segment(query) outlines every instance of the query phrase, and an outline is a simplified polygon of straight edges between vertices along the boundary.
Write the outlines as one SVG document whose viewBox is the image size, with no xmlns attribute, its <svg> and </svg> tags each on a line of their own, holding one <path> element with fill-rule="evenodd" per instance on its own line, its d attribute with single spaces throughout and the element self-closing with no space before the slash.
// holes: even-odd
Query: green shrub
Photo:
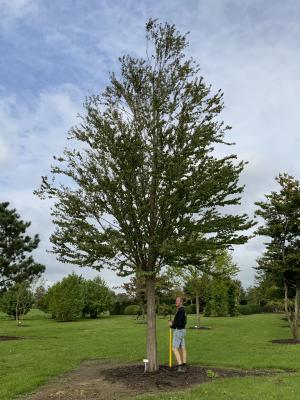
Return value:
<svg viewBox="0 0 300 400">
<path fill-rule="evenodd" d="M 48 312 L 54 316 L 56 320 L 65 322 L 74 320 L 80 318 L 83 309 L 84 303 L 84 295 L 83 291 L 82 278 L 74 274 L 72 274 L 62 279 L 63 280 L 59 282 L 54 285 L 49 289 L 47 294 L 48 308 Z"/>
<path fill-rule="evenodd" d="M 171 315 L 173 313 L 172 306 L 164 303 L 163 303 L 159 305 L 157 311 L 158 315 L 163 316 Z"/>
<path fill-rule="evenodd" d="M 240 314 L 244 315 L 257 314 L 263 312 L 264 312 L 262 307 L 260 305 L 256 304 L 248 304 L 246 305 L 239 305 L 239 310 Z"/>
<path fill-rule="evenodd" d="M 126 307 L 124 311 L 124 315 L 136 315 L 141 314 L 141 309 L 139 305 L 130 305 Z"/>
<path fill-rule="evenodd" d="M 260 305 L 256 304 L 249 304 L 248 306 L 250 307 L 251 313 L 252 314 L 257 314 L 262 312 L 262 309 Z"/>
<path fill-rule="evenodd" d="M 251 313 L 251 309 L 249 305 L 241 305 L 240 304 L 239 309 L 240 314 L 245 315 L 250 315 Z"/>
<path fill-rule="evenodd" d="M 262 312 L 284 312 L 285 310 L 284 299 L 276 299 L 278 300 L 274 300 L 268 301 L 268 303 L 267 304 L 261 307 L 262 308 Z M 289 302 L 289 306 L 290 308 L 294 306 L 293 302 Z"/>
<path fill-rule="evenodd" d="M 111 316 L 112 315 L 124 315 L 124 311 L 126 308 L 128 306 L 133 305 L 129 302 L 116 301 L 112 303 L 109 310 Z"/>
<path fill-rule="evenodd" d="M 186 313 L 187 314 L 196 314 L 196 306 L 195 304 L 192 304 L 184 306 Z"/>
</svg>

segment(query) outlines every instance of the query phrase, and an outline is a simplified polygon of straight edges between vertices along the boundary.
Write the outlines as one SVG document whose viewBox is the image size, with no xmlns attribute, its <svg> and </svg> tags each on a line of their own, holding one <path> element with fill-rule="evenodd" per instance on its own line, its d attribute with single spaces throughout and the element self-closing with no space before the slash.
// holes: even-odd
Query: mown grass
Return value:
<svg viewBox="0 0 300 400">
<path fill-rule="evenodd" d="M 0 400 L 14 399 L 19 394 L 33 390 L 36 386 L 65 371 L 75 368 L 84 359 L 106 358 L 141 362 L 145 355 L 146 325 L 135 323 L 134 317 L 106 317 L 95 320 L 86 320 L 68 323 L 58 323 L 50 319 L 36 319 L 42 317 L 41 312 L 33 311 L 24 322 L 24 326 L 18 328 L 14 321 L 0 319 L 0 335 L 23 336 L 25 340 L 0 342 Z M 256 368 L 274 368 L 279 369 L 294 368 L 298 374 L 264 377 L 216 380 L 209 384 L 202 385 L 189 392 L 162 396 L 156 399 L 193 400 L 200 399 L 275 399 L 279 398 L 298 399 L 300 391 L 300 346 L 271 344 L 270 340 L 277 338 L 289 338 L 291 333 L 280 315 L 262 314 L 228 318 L 202 318 L 202 324 L 211 327 L 211 330 L 187 330 L 188 363 L 212 366 L 234 367 L 247 369 Z M 158 318 L 158 350 L 160 363 L 168 363 L 168 333 L 167 320 Z M 189 316 L 189 323 L 193 324 L 193 317 Z M 147 398 L 143 395 L 140 399 Z"/>
</svg>

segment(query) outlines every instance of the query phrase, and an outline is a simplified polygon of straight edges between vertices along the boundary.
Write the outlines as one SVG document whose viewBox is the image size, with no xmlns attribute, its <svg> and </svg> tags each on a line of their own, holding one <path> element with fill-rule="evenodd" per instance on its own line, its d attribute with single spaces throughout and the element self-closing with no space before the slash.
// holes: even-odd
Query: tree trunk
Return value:
<svg viewBox="0 0 300 400">
<path fill-rule="evenodd" d="M 288 322 L 294 339 L 298 339 L 299 334 L 298 333 L 298 316 L 299 310 L 298 306 L 299 302 L 299 290 L 298 286 L 296 289 L 295 302 L 295 307 L 294 312 L 292 311 L 290 312 L 288 308 L 288 287 L 287 282 L 284 282 L 285 298 L 285 311 Z"/>
<path fill-rule="evenodd" d="M 19 312 L 18 302 L 17 302 L 15 310 L 16 318 L 15 316 L 16 322 L 16 324 L 19 325 L 19 314 L 18 310 Z"/>
<path fill-rule="evenodd" d="M 145 318 L 145 313 L 144 302 L 142 298 L 139 302 L 139 303 L 141 310 L 141 316 L 144 321 Z"/>
<path fill-rule="evenodd" d="M 148 372 L 152 372 L 158 370 L 157 359 L 157 352 L 156 329 L 156 321 L 155 298 L 155 279 L 151 277 L 146 277 L 146 286 L 147 308 L 147 350 L 148 368 Z"/>
<path fill-rule="evenodd" d="M 196 324 L 199 328 L 200 324 L 200 313 L 199 298 L 199 294 L 200 293 L 196 292 Z"/>
<path fill-rule="evenodd" d="M 298 282 L 296 285 L 296 290 L 294 306 L 294 324 L 293 335 L 294 339 L 299 339 L 299 330 L 298 325 L 299 311 L 299 307 L 300 289 Z"/>
</svg>

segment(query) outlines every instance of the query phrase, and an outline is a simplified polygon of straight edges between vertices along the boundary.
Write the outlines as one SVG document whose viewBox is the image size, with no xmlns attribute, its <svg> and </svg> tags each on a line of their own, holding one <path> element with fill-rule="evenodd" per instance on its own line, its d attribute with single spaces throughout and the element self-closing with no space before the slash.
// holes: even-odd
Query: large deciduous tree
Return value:
<svg viewBox="0 0 300 400">
<path fill-rule="evenodd" d="M 39 276 L 44 272 L 45 268 L 42 264 L 36 263 L 30 253 L 37 248 L 40 241 L 37 234 L 33 238 L 26 234 L 26 230 L 30 226 L 30 222 L 25 222 L 21 220 L 15 209 L 9 209 L 9 202 L 4 202 L 0 204 L 0 292 L 7 289 L 14 284 L 26 281 L 29 283 L 33 281 L 33 279 Z"/>
<path fill-rule="evenodd" d="M 120 58 L 120 74 L 111 74 L 110 83 L 101 95 L 93 95 L 87 98 L 81 124 L 70 130 L 69 137 L 76 144 L 74 149 L 66 149 L 52 169 L 52 179 L 44 178 L 38 194 L 56 199 L 52 212 L 57 229 L 52 236 L 53 250 L 62 261 L 99 269 L 106 265 L 116 270 L 120 275 L 133 274 L 145 277 L 147 304 L 147 352 L 150 371 L 157 370 L 156 341 L 155 294 L 156 279 L 163 265 L 173 261 L 183 253 L 190 252 L 207 241 L 223 246 L 246 242 L 246 236 L 238 233 L 251 225 L 246 215 L 228 215 L 220 211 L 223 206 L 239 204 L 243 189 L 238 181 L 245 162 L 236 162 L 236 154 L 218 158 L 214 151 L 214 147 L 227 144 L 224 137 L 229 128 L 218 117 L 223 108 L 223 95 L 221 91 L 214 93 L 199 74 L 199 68 L 193 60 L 185 57 L 184 52 L 187 46 L 187 38 L 176 30 L 175 25 L 163 24 L 150 20 L 146 24 L 147 49 L 145 59 L 126 56 Z M 201 244 L 190 240 L 201 233 Z"/>
<path fill-rule="evenodd" d="M 283 284 L 285 296 L 285 310 L 294 340 L 299 338 L 298 322 L 299 316 L 300 284 L 300 184 L 295 178 L 287 174 L 281 174 L 275 179 L 281 187 L 279 191 L 266 195 L 266 201 L 255 203 L 259 207 L 255 213 L 264 219 L 264 224 L 258 228 L 257 234 L 270 238 L 270 242 L 266 243 L 266 250 L 262 257 L 258 260 L 258 268 L 268 272 L 271 279 Z M 294 294 L 294 306 L 292 310 L 289 306 L 289 292 Z"/>
</svg>

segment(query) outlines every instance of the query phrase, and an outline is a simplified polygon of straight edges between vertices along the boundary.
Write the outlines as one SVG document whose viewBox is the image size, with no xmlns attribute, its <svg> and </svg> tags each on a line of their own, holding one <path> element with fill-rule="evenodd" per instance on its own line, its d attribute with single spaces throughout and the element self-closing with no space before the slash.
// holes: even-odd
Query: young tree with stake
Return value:
<svg viewBox="0 0 300 400">
<path fill-rule="evenodd" d="M 211 94 L 211 87 L 205 84 L 194 61 L 186 58 L 183 52 L 187 46 L 187 39 L 177 31 L 174 25 L 164 24 L 149 19 L 146 25 L 147 53 L 145 58 L 120 57 L 121 71 L 120 76 L 111 73 L 110 83 L 101 95 L 90 96 L 85 103 L 86 112 L 80 125 L 71 129 L 69 137 L 81 145 L 73 150 L 65 149 L 63 156 L 56 158 L 57 164 L 52 169 L 53 180 L 44 177 L 38 194 L 42 197 L 52 197 L 56 199 L 52 212 L 56 229 L 51 238 L 53 250 L 61 261 L 99 269 L 109 265 L 121 275 L 133 274 L 145 277 L 147 305 L 147 357 L 149 361 L 149 371 L 157 370 L 156 339 L 155 291 L 157 277 L 163 266 L 206 242 L 226 246 L 245 242 L 248 238 L 239 232 L 251 226 L 246 215 L 222 215 L 219 210 L 222 206 L 238 204 L 243 188 L 238 184 L 239 175 L 244 167 L 244 162 L 236 162 L 235 154 L 218 159 L 213 152 L 215 145 L 227 144 L 223 136 L 230 129 L 217 119 L 223 108 L 222 93 Z M 57 177 L 68 177 L 70 183 L 59 183 Z M 195 239 L 191 247 L 191 240 L 201 232 L 201 243 Z"/>
</svg>

